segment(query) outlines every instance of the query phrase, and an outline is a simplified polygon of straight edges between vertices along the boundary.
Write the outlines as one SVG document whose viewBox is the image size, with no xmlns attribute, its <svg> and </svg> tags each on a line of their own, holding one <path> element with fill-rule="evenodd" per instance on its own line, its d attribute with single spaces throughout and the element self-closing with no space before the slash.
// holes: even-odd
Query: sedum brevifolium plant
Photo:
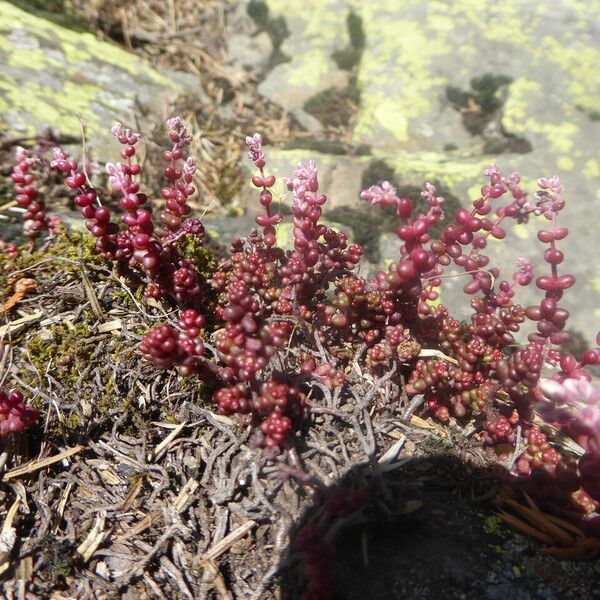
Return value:
<svg viewBox="0 0 600 600">
<path fill-rule="evenodd" d="M 559 244 L 569 233 L 558 221 L 565 204 L 559 178 L 540 179 L 533 197 L 521 188 L 519 174 L 504 176 L 495 164 L 484 171 L 487 181 L 470 207 L 445 215 L 444 200 L 430 183 L 420 195 L 428 209 L 418 214 L 411 200 L 400 197 L 388 181 L 371 187 L 360 196 L 371 205 L 394 206 L 398 221 L 397 234 L 403 245 L 387 269 L 368 279 L 358 273 L 363 249 L 321 221 L 326 196 L 320 192 L 315 162 L 300 163 L 292 175 L 282 180 L 292 196 L 293 250 L 283 250 L 277 243 L 277 226 L 284 218 L 273 206 L 274 175 L 269 174 L 260 134 L 246 138 L 248 157 L 256 169 L 252 181 L 263 209 L 248 237 L 236 240 L 207 281 L 193 261 L 183 256 L 181 243 L 190 236 L 202 245 L 204 227 L 198 219 L 189 218 L 195 162 L 183 154 L 192 138 L 178 118 L 168 120 L 169 149 L 164 153 L 166 186 L 161 192 L 166 204 L 157 224 L 137 181 L 141 168 L 135 159 L 140 135 L 117 124 L 112 130 L 122 147 L 122 162 L 106 164 L 111 186 L 119 195 L 123 214 L 118 225 L 76 161 L 56 147 L 50 165 L 64 177 L 100 253 L 143 283 L 146 295 L 180 307 L 178 325 L 164 324 L 145 333 L 138 351 L 159 369 L 177 369 L 182 376 L 196 376 L 212 385 L 217 410 L 255 428 L 254 442 L 274 452 L 292 446 L 322 388 L 346 386 L 345 373 L 353 361 L 378 377 L 393 370 L 398 389 L 439 422 L 476 423 L 483 445 L 525 448 L 514 466 L 515 473 L 554 502 L 593 518 L 600 501 L 600 402 L 586 367 L 600 363 L 600 346 L 586 351 L 580 361 L 560 347 L 569 339 L 565 329 L 569 314 L 561 305 L 562 294 L 574 284 L 574 276 L 560 270 L 564 257 Z M 484 253 L 490 239 L 504 240 L 507 220 L 525 223 L 533 216 L 544 218 L 545 224 L 537 233 L 549 271 L 535 276 L 530 259 L 520 258 L 513 275 L 505 280 Z M 44 205 L 37 199 L 28 156 L 19 150 L 13 179 L 20 204 L 28 209 L 28 230 L 38 232 L 48 225 Z M 445 305 L 434 303 L 449 268 L 457 268 L 465 275 L 464 294 L 473 311 L 468 322 L 456 320 Z M 586 453 L 579 460 L 558 451 L 534 423 L 535 411 L 579 443 Z M 515 301 L 518 287 L 532 285 L 540 289 L 540 303 L 525 308 Z M 524 328 L 529 333 L 526 345 L 515 344 L 515 334 Z M 543 366 L 555 369 L 552 379 L 541 378 Z M 313 352 L 289 352 L 291 346 L 313 348 Z M 430 235 L 433 225 L 443 224 L 439 237 Z M 206 322 L 218 323 L 210 336 Z M 205 298 L 210 287 L 217 303 Z"/>
</svg>

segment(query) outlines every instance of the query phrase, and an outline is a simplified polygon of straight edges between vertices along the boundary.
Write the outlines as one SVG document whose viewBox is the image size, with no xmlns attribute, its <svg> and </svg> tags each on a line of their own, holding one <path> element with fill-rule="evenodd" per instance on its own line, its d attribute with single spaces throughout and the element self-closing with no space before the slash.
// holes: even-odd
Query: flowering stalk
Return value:
<svg viewBox="0 0 600 600">
<path fill-rule="evenodd" d="M 192 211 L 187 203 L 188 198 L 194 194 L 196 190 L 191 184 L 196 168 L 195 161 L 190 157 L 186 159 L 181 169 L 178 165 L 178 161 L 183 158 L 183 148 L 188 145 L 192 139 L 178 116 L 167 120 L 168 136 L 173 145 L 170 151 L 164 151 L 163 158 L 169 164 L 164 170 L 164 175 L 169 183 L 168 187 L 163 188 L 161 193 L 166 202 L 165 208 L 160 217 L 161 222 L 169 232 L 174 233 L 180 229 L 184 218 Z"/>
<path fill-rule="evenodd" d="M 163 190 L 163 196 L 168 197 L 166 209 L 164 213 L 168 228 L 167 234 L 161 239 L 157 236 L 152 218 L 152 212 L 144 206 L 148 199 L 134 179 L 141 171 L 140 165 L 134 161 L 140 136 L 118 123 L 112 128 L 112 132 L 122 146 L 121 155 L 125 162 L 107 163 L 106 167 L 112 189 L 120 194 L 119 204 L 125 212 L 121 219 L 126 229 L 120 229 L 118 225 L 110 221 L 110 211 L 99 203 L 97 191 L 87 183 L 86 175 L 80 170 L 77 161 L 73 160 L 60 148 L 55 148 L 51 166 L 65 175 L 65 183 L 79 192 L 74 201 L 86 219 L 86 226 L 95 237 L 97 249 L 124 269 L 142 276 L 146 283 L 145 294 L 154 297 L 171 297 L 183 308 L 198 306 L 202 296 L 200 280 L 193 264 L 181 257 L 177 245 L 185 235 L 201 236 L 204 230 L 200 221 L 196 219 L 181 220 L 183 216 L 189 213 L 189 208 L 184 202 L 195 191 L 190 184 L 195 168 L 191 159 L 186 162 L 183 171 L 176 167 L 176 162 L 181 156 L 181 148 L 191 140 L 177 117 L 168 121 L 170 139 L 175 146 L 167 153 L 172 164 L 165 169 L 165 174 L 172 186 Z"/>
<path fill-rule="evenodd" d="M 53 159 L 50 163 L 51 167 L 64 175 L 66 184 L 69 188 L 78 191 L 74 201 L 81 214 L 86 220 L 86 227 L 96 239 L 96 249 L 106 257 L 114 260 L 117 256 L 117 244 L 116 235 L 119 229 L 118 224 L 111 222 L 110 210 L 106 207 L 99 204 L 97 191 L 87 181 L 85 173 L 81 170 L 77 161 L 71 158 L 61 149 L 56 146 L 53 150 Z"/>
</svg>

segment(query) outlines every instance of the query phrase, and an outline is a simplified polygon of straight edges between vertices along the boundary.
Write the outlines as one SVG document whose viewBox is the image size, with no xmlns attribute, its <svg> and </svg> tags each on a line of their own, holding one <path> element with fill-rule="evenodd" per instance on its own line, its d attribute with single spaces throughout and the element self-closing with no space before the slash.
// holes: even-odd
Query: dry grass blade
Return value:
<svg viewBox="0 0 600 600">
<path fill-rule="evenodd" d="M 115 319 L 110 321 L 99 324 L 97 328 L 98 333 L 105 333 L 117 330 L 122 329 L 122 319 Z"/>
<path fill-rule="evenodd" d="M 523 492 L 525 498 L 530 508 L 534 510 L 539 511 L 539 508 L 531 497 L 526 493 L 528 492 Z"/>
<path fill-rule="evenodd" d="M 232 545 L 253 529 L 258 524 L 255 522 L 250 520 L 238 527 L 211 548 L 205 552 L 202 558 L 203 561 L 210 561 L 214 560 L 229 549 Z"/>
<path fill-rule="evenodd" d="M 382 465 L 386 465 L 394 461 L 400 452 L 406 441 L 406 436 L 403 436 L 399 439 L 378 459 L 378 463 Z"/>
<path fill-rule="evenodd" d="M 420 350 L 418 357 L 421 358 L 433 358 L 431 357 L 442 359 L 455 365 L 459 365 L 459 363 L 456 359 L 445 354 L 442 351 L 434 349 L 424 349 L 426 348 Z"/>
<path fill-rule="evenodd" d="M 14 292 L 4 303 L 0 305 L 0 313 L 9 311 L 25 297 L 28 292 L 36 288 L 38 284 L 35 279 L 28 278 L 18 279 L 14 287 Z"/>
<path fill-rule="evenodd" d="M 568 521 L 565 520 L 548 513 L 544 513 L 547 519 L 552 522 L 569 531 L 579 538 L 584 538 L 585 534 L 577 527 Z M 525 491 L 523 493 L 527 502 L 532 509 L 541 512 L 540 510 L 532 498 Z"/>
<path fill-rule="evenodd" d="M 86 272 L 84 267 L 82 266 L 80 271 L 85 292 L 95 316 L 100 320 L 104 320 L 104 315 L 94 289 Z"/>
<path fill-rule="evenodd" d="M 120 509 L 124 512 L 128 512 L 133 505 L 136 498 L 139 494 L 143 486 L 143 482 L 141 478 L 137 478 L 128 492 Z"/>
<path fill-rule="evenodd" d="M 22 466 L 5 473 L 3 480 L 6 481 L 13 478 L 29 474 L 61 461 L 78 453 L 84 449 L 84 446 L 78 445 L 53 456 L 39 460 L 35 460 Z"/>
<path fill-rule="evenodd" d="M 195 493 L 199 486 L 199 483 L 194 479 L 189 479 L 184 485 L 177 496 L 173 505 L 173 509 L 179 513 L 183 511 L 186 506 L 193 497 Z"/>
<path fill-rule="evenodd" d="M 409 421 L 410 425 L 423 429 L 434 431 L 439 434 L 442 438 L 446 438 L 446 434 L 442 428 L 434 424 L 432 424 L 418 416 L 412 415 Z"/>
<path fill-rule="evenodd" d="M 11 506 L 8 512 L 2 528 L 0 532 L 0 574 L 1 574 L 8 570 L 10 566 L 11 555 L 16 539 L 16 530 L 12 525 L 15 516 L 19 506 L 20 499 L 18 495 L 14 502 Z"/>
<path fill-rule="evenodd" d="M 84 541 L 77 549 L 77 553 L 81 556 L 84 562 L 88 562 L 100 545 L 108 535 L 108 532 L 103 531 L 105 524 L 107 512 L 102 510 L 97 516 L 93 527 Z"/>
<path fill-rule="evenodd" d="M 155 519 L 154 515 L 150 514 L 145 516 L 140 522 L 126 531 L 119 539 L 126 540 L 137 535 L 138 535 L 148 529 L 153 523 Z"/>
<path fill-rule="evenodd" d="M 0 339 L 4 338 L 8 334 L 12 335 L 18 333 L 28 325 L 30 325 L 39 320 L 44 316 L 44 312 L 41 310 L 29 315 L 26 315 L 7 324 L 0 327 Z"/>
<path fill-rule="evenodd" d="M 61 519 L 62 518 L 67 504 L 68 499 L 74 485 L 73 481 L 69 481 L 63 493 L 59 502 L 57 512 Z"/>
<path fill-rule="evenodd" d="M 567 521 L 555 516 L 550 514 L 544 513 L 548 520 L 573 533 L 577 538 L 582 539 L 586 537 L 583 531 L 571 523 Z"/>
<path fill-rule="evenodd" d="M 152 462 L 158 459 L 171 443 L 187 425 L 187 422 L 182 423 L 169 433 L 165 438 L 153 451 L 149 453 L 147 458 L 148 462 Z"/>
<path fill-rule="evenodd" d="M 575 546 L 568 548 L 560 548 L 554 547 L 541 549 L 540 553 L 546 555 L 566 558 L 583 559 L 592 558 L 600 554 L 600 540 L 597 538 L 586 538 L 579 541 Z"/>
</svg>

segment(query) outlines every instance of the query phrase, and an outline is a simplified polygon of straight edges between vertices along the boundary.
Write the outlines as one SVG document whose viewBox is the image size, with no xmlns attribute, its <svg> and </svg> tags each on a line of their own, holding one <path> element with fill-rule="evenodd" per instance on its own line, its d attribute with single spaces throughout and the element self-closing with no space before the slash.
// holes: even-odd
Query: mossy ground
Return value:
<svg viewBox="0 0 600 600">
<path fill-rule="evenodd" d="M 126 417 L 125 430 L 132 433 L 147 429 L 152 418 L 178 422 L 177 405 L 168 401 L 150 404 L 142 392 L 149 383 L 139 384 L 147 375 L 160 381 L 173 376 L 157 372 L 137 355 L 136 348 L 141 336 L 163 316 L 173 311 L 171 306 L 155 307 L 147 305 L 135 280 L 124 278 L 103 258 L 95 252 L 91 235 L 61 228 L 56 239 L 43 247 L 40 241 L 34 251 L 28 251 L 23 245 L 15 259 L 0 254 L 0 303 L 12 295 L 16 276 L 36 279 L 37 288 L 5 316 L 10 322 L 18 309 L 24 314 L 40 313 L 40 317 L 30 325 L 11 334 L 9 342 L 14 351 L 13 371 L 16 385 L 23 384 L 32 396 L 32 402 L 46 414 L 45 431 L 37 434 L 50 444 L 98 437 L 110 428 L 116 415 Z M 202 276 L 208 279 L 214 270 L 215 262 L 209 249 L 187 240 L 183 245 L 185 256 L 194 262 Z M 196 381 L 176 379 L 174 391 L 202 405 L 210 401 L 211 390 Z M 111 332 L 102 332 L 102 322 L 120 320 L 123 326 Z M 48 403 L 47 387 L 56 391 L 60 399 L 53 406 Z M 95 296 L 103 316 L 101 320 L 91 304 L 89 293 Z M 217 326 L 209 319 L 208 334 Z M 207 303 L 214 302 L 208 287 Z M 84 280 L 90 287 L 86 292 Z"/>
<path fill-rule="evenodd" d="M 271 38 L 273 47 L 272 53 L 269 62 L 269 69 L 278 65 L 291 59 L 281 50 L 281 46 L 285 38 L 289 36 L 289 31 L 284 17 L 272 17 L 269 12 L 269 8 L 266 2 L 262 0 L 250 0 L 247 6 L 247 13 L 255 22 L 261 31 L 266 31 Z"/>
<path fill-rule="evenodd" d="M 463 90 L 454 86 L 447 86 L 446 91 L 446 99 L 461 113 L 464 126 L 473 135 L 480 135 L 484 138 L 483 153 L 495 155 L 506 152 L 525 153 L 532 151 L 532 145 L 527 139 L 510 132 L 503 126 L 501 120 L 502 110 L 507 98 L 507 90 L 513 79 L 504 75 L 488 74 L 477 77 L 470 80 L 470 90 Z M 489 124 L 494 122 L 498 123 L 496 127 L 490 128 Z"/>
</svg>

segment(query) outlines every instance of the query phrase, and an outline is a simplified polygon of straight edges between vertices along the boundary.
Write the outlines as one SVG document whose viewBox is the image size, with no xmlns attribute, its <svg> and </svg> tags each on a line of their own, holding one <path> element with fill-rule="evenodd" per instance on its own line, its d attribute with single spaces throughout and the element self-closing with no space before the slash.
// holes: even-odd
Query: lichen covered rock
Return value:
<svg viewBox="0 0 600 600">
<path fill-rule="evenodd" d="M 179 95 L 200 94 L 199 83 L 195 77 L 186 74 L 158 72 L 143 59 L 112 44 L 100 40 L 92 34 L 63 27 L 20 9 L 8 2 L 0 1 L 0 129 L 15 136 L 35 134 L 44 125 L 56 126 L 63 134 L 80 136 L 81 122 L 85 129 L 88 145 L 99 156 L 110 156 L 114 147 L 110 127 L 115 120 L 134 124 L 134 115 L 143 116 L 142 129 L 148 131 L 163 118 L 163 112 Z"/>
</svg>

